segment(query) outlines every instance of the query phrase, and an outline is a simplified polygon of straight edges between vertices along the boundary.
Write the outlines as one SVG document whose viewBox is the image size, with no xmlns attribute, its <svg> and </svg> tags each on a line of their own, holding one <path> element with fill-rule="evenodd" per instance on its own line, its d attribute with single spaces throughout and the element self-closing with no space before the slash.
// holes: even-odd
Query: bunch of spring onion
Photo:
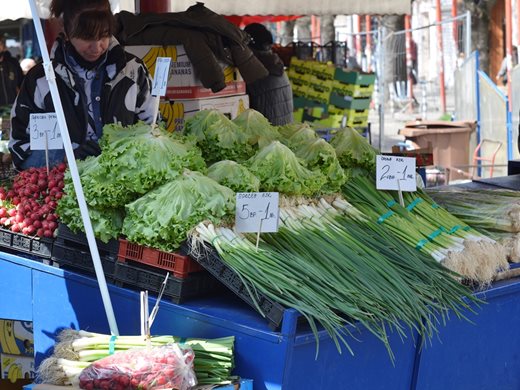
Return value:
<svg viewBox="0 0 520 390">
<path fill-rule="evenodd" d="M 462 317 L 461 310 L 469 307 L 462 297 L 471 297 L 469 290 L 457 283 L 451 272 L 428 257 L 407 248 L 398 241 L 393 241 L 379 235 L 382 229 L 370 229 L 370 223 L 362 218 L 359 213 L 344 201 L 335 200 L 336 210 L 323 199 L 318 203 L 291 205 L 281 208 L 281 226 L 276 234 L 264 234 L 257 249 L 254 243 L 256 237 L 240 235 L 227 228 L 216 228 L 212 225 L 199 224 L 192 236 L 192 252 L 202 252 L 205 244 L 213 244 L 223 261 L 239 275 L 254 301 L 258 298 L 258 291 L 274 300 L 299 311 L 308 321 L 317 341 L 317 354 L 319 349 L 318 324 L 326 330 L 341 352 L 341 343 L 352 353 L 351 337 L 358 324 L 364 326 L 384 343 L 391 357 L 393 356 L 388 340 L 388 332 L 395 331 L 403 337 L 407 336 L 406 329 L 413 329 L 426 338 L 430 338 L 437 331 L 437 325 L 445 320 L 449 309 Z"/>
<path fill-rule="evenodd" d="M 490 234 L 497 232 L 503 232 L 516 233 L 520 232 L 520 197 L 517 191 L 505 190 L 462 190 L 455 187 L 447 189 L 437 189 L 433 188 L 426 191 L 432 199 L 451 213 L 468 224 L 475 228 Z"/>
<path fill-rule="evenodd" d="M 393 234 L 402 239 L 413 247 L 428 252 L 432 248 L 436 247 L 436 251 L 429 253 L 445 266 L 467 279 L 485 286 L 491 282 L 501 270 L 508 268 L 504 246 L 471 228 L 454 216 L 431 201 L 424 192 L 410 193 L 403 193 L 404 208 L 398 203 L 397 194 L 393 197 L 389 191 L 377 191 L 374 180 L 367 177 L 354 177 L 344 187 L 344 194 L 353 204 L 371 218 L 389 229 Z"/>
<path fill-rule="evenodd" d="M 420 190 L 415 193 L 404 193 L 404 201 L 407 208 L 412 214 L 420 217 L 442 230 L 444 234 L 463 238 L 465 249 L 463 253 L 467 255 L 452 265 L 446 263 L 448 267 L 453 268 L 458 267 L 458 272 L 466 275 L 473 276 L 473 279 L 485 283 L 492 281 L 499 272 L 508 268 L 506 251 L 503 245 L 486 235 L 468 225 L 462 220 L 438 205 L 438 204 L 423 191 Z M 451 258 L 447 261 L 456 259 Z"/>
<path fill-rule="evenodd" d="M 231 376 L 231 372 L 234 367 L 234 336 L 215 339 L 183 339 L 172 336 L 156 336 L 146 339 L 141 336 L 120 336 L 113 340 L 111 335 L 93 333 L 80 330 L 64 329 L 58 336 L 58 341 L 55 346 L 53 355 L 43 361 L 38 370 L 39 382 L 51 384 L 60 384 L 75 383 L 76 379 L 83 368 L 87 367 L 91 363 L 118 351 L 122 351 L 134 348 L 145 348 L 149 346 L 159 346 L 171 343 L 182 343 L 190 346 L 195 354 L 194 366 L 197 379 L 199 384 L 213 385 L 228 384 L 235 378 Z"/>
</svg>

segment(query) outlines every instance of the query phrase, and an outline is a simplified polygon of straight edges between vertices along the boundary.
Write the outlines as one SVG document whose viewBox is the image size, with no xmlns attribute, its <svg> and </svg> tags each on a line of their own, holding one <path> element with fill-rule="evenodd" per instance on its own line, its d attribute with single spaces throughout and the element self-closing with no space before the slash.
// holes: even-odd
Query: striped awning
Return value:
<svg viewBox="0 0 520 390">
<path fill-rule="evenodd" d="M 201 0 L 206 7 L 217 13 L 224 15 L 348 15 L 357 14 L 361 15 L 370 14 L 411 14 L 411 0 L 259 0 Z M 196 0 L 171 0 L 171 12 L 183 11 L 190 6 L 196 3 Z"/>
</svg>

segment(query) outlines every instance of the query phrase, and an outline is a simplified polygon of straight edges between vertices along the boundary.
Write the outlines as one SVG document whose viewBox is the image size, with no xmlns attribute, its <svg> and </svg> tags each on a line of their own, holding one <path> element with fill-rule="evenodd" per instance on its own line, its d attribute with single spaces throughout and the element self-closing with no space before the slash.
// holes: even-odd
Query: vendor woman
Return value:
<svg viewBox="0 0 520 390">
<path fill-rule="evenodd" d="M 57 38 L 51 53 L 52 62 L 75 157 L 81 159 L 101 153 L 98 141 L 102 134 L 103 124 L 118 122 L 124 126 L 133 124 L 140 120 L 151 124 L 153 120 L 154 106 L 151 94 L 151 78 L 145 66 L 140 59 L 124 51 L 112 34 L 115 27 L 115 20 L 110 8 L 109 0 L 52 0 L 50 8 L 51 14 L 62 19 L 63 25 L 63 34 Z M 43 64 L 39 64 L 30 70 L 25 79 L 11 112 L 11 136 L 9 147 L 15 165 L 18 169 L 45 166 L 45 151 L 30 149 L 29 128 L 30 114 L 55 112 Z M 49 164 L 54 165 L 64 160 L 65 155 L 64 150 L 49 150 Z"/>
</svg>

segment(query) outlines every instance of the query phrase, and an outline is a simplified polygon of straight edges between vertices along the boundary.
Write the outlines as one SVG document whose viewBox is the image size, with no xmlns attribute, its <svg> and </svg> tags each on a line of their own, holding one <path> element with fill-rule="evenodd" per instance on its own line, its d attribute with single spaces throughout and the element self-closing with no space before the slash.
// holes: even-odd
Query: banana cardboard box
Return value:
<svg viewBox="0 0 520 390">
<path fill-rule="evenodd" d="M 32 322 L 6 319 L 0 319 L 0 389 L 4 390 L 19 389 L 25 384 L 29 383 L 35 378 L 34 355 L 34 346 L 33 327 Z"/>
<path fill-rule="evenodd" d="M 170 70 L 166 93 L 166 97 L 170 99 L 191 99 L 208 98 L 222 96 L 240 95 L 246 93 L 246 85 L 240 74 L 236 68 L 222 62 L 219 63 L 224 73 L 226 84 L 226 88 L 214 94 L 210 89 L 204 88 L 200 80 L 196 77 L 194 69 L 191 62 L 186 53 L 183 45 L 161 47 L 159 46 L 142 45 L 140 46 L 126 46 L 125 50 L 133 54 L 142 59 L 153 78 L 157 57 L 170 57 L 171 61 Z"/>
<path fill-rule="evenodd" d="M 242 112 L 249 108 L 249 98 L 247 94 L 242 95 L 208 99 L 186 100 L 163 100 L 160 104 L 160 112 L 166 129 L 171 132 L 184 130 L 185 120 L 193 116 L 199 111 L 207 109 L 215 109 L 233 119 L 237 117 Z"/>
</svg>

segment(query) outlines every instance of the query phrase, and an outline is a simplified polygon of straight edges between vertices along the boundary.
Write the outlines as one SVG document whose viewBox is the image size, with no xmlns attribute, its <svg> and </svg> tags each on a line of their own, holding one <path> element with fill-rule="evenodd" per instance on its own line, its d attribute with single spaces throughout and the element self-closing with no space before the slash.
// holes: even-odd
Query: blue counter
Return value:
<svg viewBox="0 0 520 390">
<path fill-rule="evenodd" d="M 173 334 L 178 336 L 211 338 L 232 335 L 236 336 L 236 374 L 253 380 L 255 390 L 294 389 L 434 389 L 520 389 L 519 335 L 516 330 L 520 324 L 520 280 L 510 280 L 490 289 L 483 295 L 490 303 L 478 309 L 478 315 L 468 314 L 474 324 L 453 319 L 440 329 L 439 338 L 422 348 L 416 346 L 417 334 L 403 340 L 397 335 L 390 335 L 391 345 L 395 354 L 395 365 L 391 362 L 383 344 L 364 329 L 352 329 L 356 338 L 349 341 L 354 351 L 354 357 L 347 351 L 339 354 L 332 341 L 325 332 L 320 333 L 320 348 L 317 359 L 314 336 L 305 326 L 298 323 L 298 313 L 291 309 L 285 312 L 280 332 L 273 332 L 262 317 L 239 299 L 229 295 L 197 300 L 181 305 L 162 302 L 152 330 L 153 334 Z M 36 358 L 37 364 L 52 352 L 55 336 L 61 329 L 69 327 L 105 333 L 109 331 L 97 282 L 93 279 L 51 267 L 35 261 L 0 252 L 0 318 L 33 321 Z M 140 330 L 139 321 L 139 293 L 109 285 L 112 302 L 121 334 L 138 334 Z"/>
</svg>

